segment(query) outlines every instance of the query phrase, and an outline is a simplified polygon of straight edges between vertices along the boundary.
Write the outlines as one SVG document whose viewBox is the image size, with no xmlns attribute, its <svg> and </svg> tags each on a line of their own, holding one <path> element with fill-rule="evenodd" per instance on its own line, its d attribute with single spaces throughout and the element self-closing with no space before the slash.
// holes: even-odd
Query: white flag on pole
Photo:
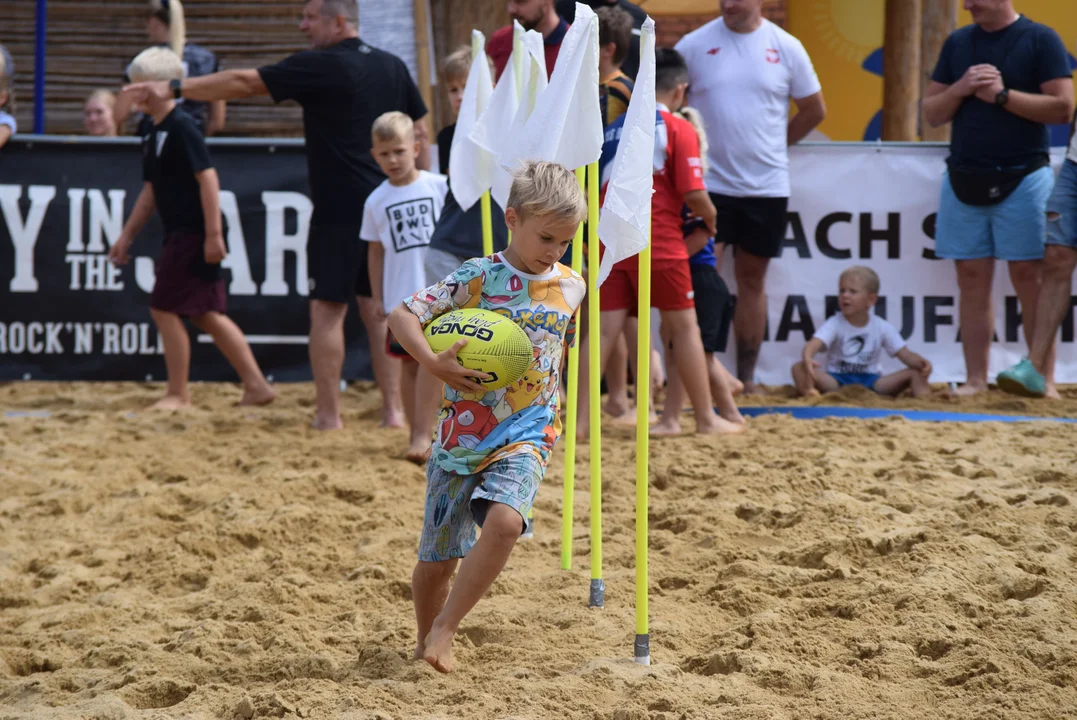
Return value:
<svg viewBox="0 0 1077 720">
<path fill-rule="evenodd" d="M 598 234 L 606 249 L 599 269 L 598 286 L 605 281 L 615 263 L 633 256 L 644 250 L 649 242 L 654 165 L 656 113 L 655 78 L 655 40 L 653 19 L 648 18 L 642 26 L 640 45 L 640 67 L 625 118 L 623 130 L 612 168 L 598 227 Z"/>
<path fill-rule="evenodd" d="M 521 128 L 533 110 L 537 98 L 548 84 L 542 35 L 533 30 L 522 33 L 521 43 L 517 44 L 488 105 L 486 111 L 472 130 L 470 137 L 475 144 L 494 155 L 500 155 L 510 147 L 516 128 Z M 492 198 L 503 208 L 507 200 L 511 185 L 511 176 L 508 171 L 496 163 L 491 190 Z M 517 85 L 514 69 L 518 53 L 521 57 L 521 83 Z M 515 27 L 522 30 L 516 22 Z"/>
<path fill-rule="evenodd" d="M 449 173 L 451 178 L 453 195 L 462 209 L 467 210 L 492 186 L 496 167 L 495 154 L 475 143 L 471 137 L 471 132 L 490 102 L 494 91 L 485 49 L 485 38 L 480 31 L 472 31 L 473 59 L 466 82 L 460 110 L 450 152 Z"/>
<path fill-rule="evenodd" d="M 599 160 L 603 138 L 603 127 L 598 92 L 598 18 L 590 7 L 577 2 L 575 20 L 564 37 L 549 84 L 537 97 L 534 108 L 523 125 L 515 128 L 507 147 L 498 155 L 497 162 L 511 173 L 525 160 L 543 160 L 557 162 L 573 170 Z"/>
</svg>

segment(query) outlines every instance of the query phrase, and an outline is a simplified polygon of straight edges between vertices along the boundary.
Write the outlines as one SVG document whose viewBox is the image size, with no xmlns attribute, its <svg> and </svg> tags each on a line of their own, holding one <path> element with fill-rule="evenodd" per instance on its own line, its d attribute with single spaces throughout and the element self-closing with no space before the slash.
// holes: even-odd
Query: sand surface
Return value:
<svg viewBox="0 0 1077 720">
<path fill-rule="evenodd" d="M 536 539 L 519 544 L 504 575 L 464 625 L 454 649 L 458 672 L 448 678 L 409 658 L 414 644 L 410 584 L 423 506 L 424 472 L 402 460 L 405 434 L 376 428 L 376 395 L 368 388 L 347 391 L 345 431 L 328 434 L 310 432 L 311 386 L 285 386 L 279 403 L 256 411 L 232 407 L 240 392 L 230 385 L 196 385 L 197 410 L 171 415 L 141 413 L 160 386 L 19 383 L 0 387 L 0 718 L 532 718 L 604 720 L 1012 719 L 1077 718 L 1077 424 L 924 424 L 892 419 L 801 421 L 778 415 L 755 419 L 748 434 L 731 439 L 685 437 L 652 442 L 650 605 L 653 667 L 632 664 L 634 444 L 630 430 L 607 432 L 603 447 L 606 609 L 588 610 L 587 446 L 580 453 L 573 571 L 559 570 L 563 444 L 538 498 Z M 1028 402 L 993 393 L 951 409 L 1077 416 L 1077 396 L 1058 403 Z M 825 403 L 884 402 L 849 391 Z M 50 417 L 6 416 L 11 411 L 51 411 Z"/>
</svg>

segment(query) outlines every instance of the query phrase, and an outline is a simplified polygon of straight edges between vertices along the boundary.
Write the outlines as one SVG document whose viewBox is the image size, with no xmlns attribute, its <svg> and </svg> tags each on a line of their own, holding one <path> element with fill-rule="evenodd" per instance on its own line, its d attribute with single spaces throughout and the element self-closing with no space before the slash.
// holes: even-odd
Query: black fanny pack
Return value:
<svg viewBox="0 0 1077 720">
<path fill-rule="evenodd" d="M 1040 169 L 1049 165 L 1049 159 L 1042 159 L 1023 167 L 1002 169 L 972 169 L 953 165 L 949 165 L 949 180 L 955 195 L 964 204 L 976 206 L 987 206 L 1000 203 L 1012 194 L 1026 177 Z"/>
</svg>

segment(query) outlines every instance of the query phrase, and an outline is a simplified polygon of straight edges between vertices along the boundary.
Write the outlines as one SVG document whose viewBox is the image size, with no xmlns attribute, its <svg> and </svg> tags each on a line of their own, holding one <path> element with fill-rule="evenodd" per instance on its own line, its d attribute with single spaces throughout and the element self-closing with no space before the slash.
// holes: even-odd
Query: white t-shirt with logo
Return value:
<svg viewBox="0 0 1077 720">
<path fill-rule="evenodd" d="M 419 290 L 427 286 L 424 264 L 425 257 L 437 220 L 441 214 L 448 188 L 446 176 L 420 170 L 418 180 L 406 186 L 394 186 L 386 179 L 366 200 L 360 234 L 360 240 L 381 243 L 385 251 L 383 278 L 383 303 L 387 313 Z"/>
<path fill-rule="evenodd" d="M 823 342 L 827 348 L 826 371 L 830 373 L 881 374 L 881 357 L 884 349 L 892 358 L 907 345 L 898 330 L 884 319 L 872 314 L 867 325 L 861 328 L 853 325 L 839 312 L 825 321 L 814 336 Z"/>
<path fill-rule="evenodd" d="M 791 99 L 802 99 L 820 92 L 821 86 L 808 54 L 799 40 L 768 20 L 753 32 L 745 34 L 730 31 L 720 17 L 682 38 L 675 47 L 685 59 L 689 72 L 689 104 L 702 114 L 709 145 L 705 183 L 709 191 L 735 197 L 787 197 L 791 194 L 788 167 L 787 130 Z"/>
</svg>

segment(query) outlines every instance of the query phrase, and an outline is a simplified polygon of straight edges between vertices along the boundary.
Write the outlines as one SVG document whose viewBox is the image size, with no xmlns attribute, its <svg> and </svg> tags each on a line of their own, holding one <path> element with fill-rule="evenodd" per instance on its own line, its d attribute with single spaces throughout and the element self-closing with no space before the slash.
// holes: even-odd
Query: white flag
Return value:
<svg viewBox="0 0 1077 720">
<path fill-rule="evenodd" d="M 656 114 L 655 77 L 655 46 L 654 21 L 648 17 L 641 29 L 640 52 L 640 67 L 626 114 L 622 133 L 612 168 L 598 227 L 599 236 L 606 249 L 600 265 L 598 282 L 599 286 L 605 281 L 615 263 L 638 254 L 648 246 L 650 232 L 654 166 Z"/>
<path fill-rule="evenodd" d="M 498 163 L 511 172 L 526 160 L 543 160 L 557 162 L 572 170 L 599 160 L 603 138 L 603 129 L 598 90 L 598 18 L 590 7 L 577 2 L 575 20 L 564 37 L 553 73 L 546 88 L 538 95 L 534 109 L 525 123 L 513 132 L 507 149 L 498 155 Z"/>
<path fill-rule="evenodd" d="M 471 132 L 490 102 L 494 90 L 485 49 L 485 38 L 480 31 L 472 31 L 473 58 L 466 83 L 450 152 L 449 172 L 453 195 L 463 210 L 469 210 L 492 185 L 496 168 L 495 154 L 475 143 L 471 137 Z"/>
</svg>

